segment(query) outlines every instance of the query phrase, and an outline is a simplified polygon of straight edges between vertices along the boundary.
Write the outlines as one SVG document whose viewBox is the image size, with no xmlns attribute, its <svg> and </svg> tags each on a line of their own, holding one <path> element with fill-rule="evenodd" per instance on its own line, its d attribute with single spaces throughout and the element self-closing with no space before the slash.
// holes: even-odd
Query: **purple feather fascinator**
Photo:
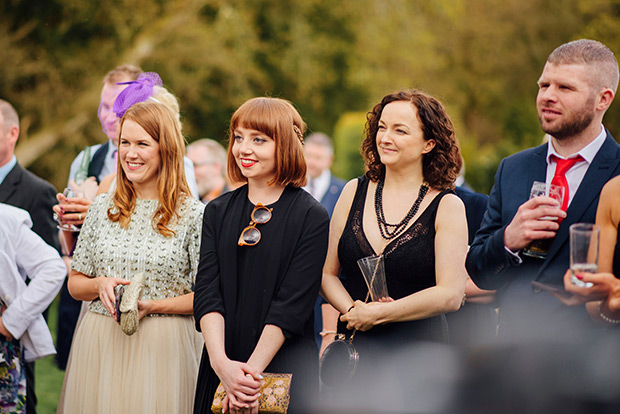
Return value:
<svg viewBox="0 0 620 414">
<path fill-rule="evenodd" d="M 137 103 L 146 101 L 153 93 L 154 86 L 163 86 L 162 80 L 156 72 L 145 72 L 140 75 L 136 81 L 124 82 L 116 83 L 119 85 L 128 85 L 124 90 L 120 92 L 113 105 L 113 111 L 120 119 L 130 107 Z"/>
</svg>

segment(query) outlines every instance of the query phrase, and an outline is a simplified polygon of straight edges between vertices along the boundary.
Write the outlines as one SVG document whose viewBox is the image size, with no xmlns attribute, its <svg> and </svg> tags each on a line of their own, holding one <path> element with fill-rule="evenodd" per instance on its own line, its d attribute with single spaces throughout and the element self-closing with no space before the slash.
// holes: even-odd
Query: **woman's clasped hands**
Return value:
<svg viewBox="0 0 620 414">
<path fill-rule="evenodd" d="M 221 381 L 223 386 L 226 391 L 226 396 L 222 403 L 222 413 L 230 412 L 232 414 L 258 414 L 260 390 L 263 383 L 261 374 L 249 364 L 227 359 L 222 365 L 221 363 L 216 372 Z"/>
</svg>

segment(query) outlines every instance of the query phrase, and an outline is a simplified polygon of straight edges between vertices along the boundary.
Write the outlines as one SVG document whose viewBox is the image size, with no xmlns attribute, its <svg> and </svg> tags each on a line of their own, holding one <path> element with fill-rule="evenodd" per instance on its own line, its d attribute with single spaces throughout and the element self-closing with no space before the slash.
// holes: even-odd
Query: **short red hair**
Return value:
<svg viewBox="0 0 620 414">
<path fill-rule="evenodd" d="M 230 179 L 234 182 L 247 182 L 247 178 L 241 172 L 232 153 L 235 129 L 241 127 L 256 130 L 266 135 L 274 140 L 276 145 L 276 171 L 269 185 L 290 185 L 294 187 L 303 187 L 306 183 L 306 164 L 303 152 L 303 134 L 306 129 L 306 124 L 292 104 L 285 99 L 266 97 L 257 97 L 247 101 L 236 110 L 232 117 L 230 125 L 230 139 L 229 143 L 227 169 Z"/>
</svg>

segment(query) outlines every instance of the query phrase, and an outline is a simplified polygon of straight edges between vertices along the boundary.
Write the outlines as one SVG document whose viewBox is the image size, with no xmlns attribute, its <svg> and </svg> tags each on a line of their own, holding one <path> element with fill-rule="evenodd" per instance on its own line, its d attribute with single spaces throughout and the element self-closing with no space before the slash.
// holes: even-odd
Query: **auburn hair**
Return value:
<svg viewBox="0 0 620 414">
<path fill-rule="evenodd" d="M 462 167 L 462 159 L 453 124 L 442 104 L 435 98 L 419 90 L 411 89 L 386 95 L 367 115 L 367 121 L 365 129 L 365 136 L 361 150 L 367 170 L 365 176 L 375 182 L 385 177 L 385 165 L 381 163 L 376 140 L 379 122 L 384 108 L 390 103 L 397 101 L 403 101 L 410 102 L 417 110 L 417 114 L 426 141 L 434 140 L 436 144 L 432 150 L 422 156 L 423 174 L 424 180 L 433 188 L 442 190 L 454 187 L 454 183 Z"/>
<path fill-rule="evenodd" d="M 232 152 L 235 135 L 235 130 L 239 127 L 256 130 L 266 135 L 274 140 L 276 147 L 275 161 L 276 166 L 274 176 L 267 184 L 272 185 L 290 185 L 294 187 L 303 187 L 306 183 L 306 164 L 303 151 L 303 135 L 306 129 L 306 125 L 298 112 L 290 102 L 284 99 L 268 97 L 257 97 L 247 101 L 236 110 L 232 117 L 230 125 L 230 137 L 228 151 L 227 169 L 229 176 L 233 182 L 247 182 L 247 178 L 242 173 Z"/>
<path fill-rule="evenodd" d="M 178 208 L 183 198 L 191 194 L 186 178 L 184 168 L 185 141 L 179 129 L 179 124 L 172 110 L 162 103 L 151 101 L 146 101 L 133 105 L 122 118 L 120 124 L 121 138 L 123 126 L 126 121 L 133 121 L 139 125 L 159 144 L 160 162 L 157 180 L 159 206 L 153 217 L 153 225 L 160 234 L 169 237 L 175 234 L 168 226 L 174 217 L 178 218 Z M 108 209 L 108 216 L 111 221 L 120 223 L 121 227 L 127 229 L 131 221 L 131 217 L 136 205 L 136 190 L 121 167 L 119 158 L 117 169 L 116 187 L 113 199 L 114 206 Z"/>
</svg>

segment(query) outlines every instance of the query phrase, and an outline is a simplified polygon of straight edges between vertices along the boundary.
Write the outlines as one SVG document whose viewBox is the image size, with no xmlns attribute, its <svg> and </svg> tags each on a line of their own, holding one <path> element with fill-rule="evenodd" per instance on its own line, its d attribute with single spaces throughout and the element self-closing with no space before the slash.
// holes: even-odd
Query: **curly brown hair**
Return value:
<svg viewBox="0 0 620 414">
<path fill-rule="evenodd" d="M 408 101 L 417 109 L 418 118 L 421 123 L 425 141 L 433 139 L 436 143 L 434 148 L 422 158 L 424 180 L 433 188 L 442 190 L 454 187 L 454 183 L 462 167 L 462 160 L 458 142 L 455 135 L 454 127 L 443 105 L 435 98 L 419 90 L 413 89 L 392 93 L 387 95 L 368 113 L 364 139 L 361 150 L 367 170 L 365 176 L 375 182 L 385 177 L 385 165 L 381 163 L 376 141 L 378 126 L 384 108 L 390 103 L 397 101 Z"/>
</svg>

